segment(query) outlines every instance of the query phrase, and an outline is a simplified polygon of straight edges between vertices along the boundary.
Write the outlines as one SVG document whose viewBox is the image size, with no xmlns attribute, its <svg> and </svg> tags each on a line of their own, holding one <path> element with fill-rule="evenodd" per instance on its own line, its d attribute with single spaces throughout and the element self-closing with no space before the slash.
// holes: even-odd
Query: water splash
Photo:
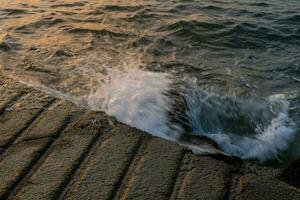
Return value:
<svg viewBox="0 0 300 200">
<path fill-rule="evenodd" d="M 168 126 L 168 122 L 167 113 L 171 111 L 171 99 L 165 94 L 173 80 L 170 75 L 163 73 L 158 73 L 146 71 L 136 68 L 131 68 L 126 71 L 114 70 L 110 72 L 103 83 L 99 86 L 89 95 L 88 104 L 92 110 L 100 110 L 104 111 L 108 114 L 116 117 L 120 121 L 142 130 L 163 138 L 174 140 L 179 137 L 180 128 L 175 126 L 172 127 Z"/>
<path fill-rule="evenodd" d="M 297 125 L 289 115 L 289 109 L 290 105 L 283 95 L 273 95 L 266 99 L 258 99 L 254 97 L 244 99 L 235 97 L 224 97 L 213 94 L 208 94 L 198 88 L 198 92 L 192 91 L 189 95 L 185 95 L 188 107 L 187 113 L 193 133 L 203 135 L 217 142 L 220 148 L 227 153 L 233 155 L 246 159 L 257 159 L 263 162 L 268 160 L 275 159 L 280 160 L 281 153 L 289 148 L 289 144 L 296 138 Z"/>
<path fill-rule="evenodd" d="M 178 94 L 169 93 L 174 86 L 175 77 L 168 74 L 145 71 L 136 67 L 134 68 L 128 68 L 124 71 L 114 70 L 110 72 L 103 83 L 89 95 L 88 104 L 92 110 L 102 110 L 115 117 L 120 121 L 160 137 L 175 141 L 180 142 L 180 136 L 186 131 L 183 124 L 178 120 L 170 119 L 178 117 L 174 114 L 179 110 L 181 115 L 185 115 L 191 129 L 191 133 L 205 136 L 217 142 L 220 148 L 226 153 L 246 159 L 257 159 L 261 161 L 266 161 L 274 158 L 279 159 L 280 153 L 288 148 L 290 143 L 295 137 L 296 129 L 296 125 L 289 116 L 289 102 L 281 95 L 277 95 L 271 96 L 267 99 L 254 97 L 246 98 L 219 96 L 215 94 L 206 92 L 202 90 L 197 86 L 177 90 Z M 181 103 L 174 107 L 174 103 L 182 102 Z M 182 96 L 185 100 L 177 100 Z"/>
<path fill-rule="evenodd" d="M 75 89 L 69 88 L 71 92 L 83 88 L 89 88 L 89 93 L 84 93 L 80 95 L 66 91 L 61 91 L 57 88 L 43 84 L 38 78 L 25 80 L 17 77 L 21 80 L 53 95 L 87 107 L 92 110 L 103 111 L 115 117 L 120 121 L 156 136 L 177 142 L 181 144 L 181 137 L 184 133 L 205 136 L 217 142 L 220 148 L 226 153 L 246 159 L 257 159 L 263 162 L 272 159 L 280 159 L 280 154 L 289 148 L 290 143 L 296 136 L 297 125 L 289 115 L 290 104 L 283 95 L 275 95 L 265 98 L 252 96 L 246 97 L 228 96 L 206 91 L 194 82 L 184 78 L 179 78 L 172 74 L 153 72 L 145 70 L 140 58 L 127 57 L 114 66 L 105 64 L 100 65 L 95 60 L 91 63 L 86 60 L 80 63 L 86 63 L 87 65 L 82 65 L 73 73 L 82 75 L 82 83 L 68 85 L 74 85 Z M 221 153 L 209 145 L 196 146 L 192 144 L 183 144 L 197 153 Z"/>
</svg>

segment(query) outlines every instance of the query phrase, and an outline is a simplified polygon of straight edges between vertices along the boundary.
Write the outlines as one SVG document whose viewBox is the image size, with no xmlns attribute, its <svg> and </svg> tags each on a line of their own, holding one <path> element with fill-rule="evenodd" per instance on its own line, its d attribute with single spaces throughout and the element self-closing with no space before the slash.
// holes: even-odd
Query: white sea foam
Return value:
<svg viewBox="0 0 300 200">
<path fill-rule="evenodd" d="M 269 104 L 275 103 L 280 105 L 280 109 L 276 115 L 261 133 L 256 133 L 255 135 L 249 136 L 237 135 L 229 133 L 224 132 L 220 127 L 216 127 L 215 132 L 204 132 L 201 126 L 201 122 L 197 120 L 197 113 L 195 116 L 195 109 L 193 109 L 193 113 L 188 115 L 191 119 L 194 126 L 194 131 L 201 134 L 206 136 L 212 139 L 218 143 L 220 148 L 227 153 L 240 157 L 244 159 L 257 159 L 263 162 L 274 158 L 281 159 L 278 157 L 282 151 L 287 150 L 291 141 L 295 139 L 296 133 L 296 125 L 292 119 L 290 118 L 288 113 L 289 107 L 289 102 L 281 95 L 274 95 L 269 98 Z M 195 106 L 194 104 L 191 105 Z"/>
<path fill-rule="evenodd" d="M 179 126 L 175 132 L 176 127 L 168 126 L 168 122 L 167 113 L 170 109 L 171 101 L 165 94 L 171 83 L 171 78 L 168 74 L 145 71 L 137 68 L 130 68 L 125 71 L 117 70 L 112 70 L 107 76 L 104 82 L 97 86 L 97 88 L 89 95 L 88 104 L 92 110 L 100 110 L 104 111 L 108 114 L 116 117 L 120 121 L 129 125 L 163 138 L 174 140 L 178 137 Z"/>
</svg>

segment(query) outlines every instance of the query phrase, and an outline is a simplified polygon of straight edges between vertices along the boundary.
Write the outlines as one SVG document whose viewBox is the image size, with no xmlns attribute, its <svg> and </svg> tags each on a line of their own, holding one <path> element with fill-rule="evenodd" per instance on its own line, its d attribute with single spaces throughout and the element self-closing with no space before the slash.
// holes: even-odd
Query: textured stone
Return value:
<svg viewBox="0 0 300 200">
<path fill-rule="evenodd" d="M 158 138 L 154 138 L 149 145 L 146 150 L 145 154 L 140 158 L 133 176 L 127 185 L 127 189 L 125 190 L 121 199 L 158 199 L 162 200 L 165 199 L 169 199 L 174 185 L 182 155 L 183 150 L 180 146 Z"/>
<path fill-rule="evenodd" d="M 70 119 L 71 115 L 76 111 L 76 108 L 74 104 L 64 101 L 59 101 L 48 109 L 40 118 L 36 120 L 34 124 L 32 124 L 32 125 L 20 139 L 21 140 L 28 140 L 41 138 L 48 137 L 52 137 L 58 134 L 60 129 L 65 125 L 67 124 Z"/>
<path fill-rule="evenodd" d="M 258 176 L 251 174 L 243 176 L 239 179 L 239 184 L 237 190 L 237 200 L 258 200 L 262 199 L 281 200 L 299 200 L 300 198 L 300 192 L 283 182 L 279 182 L 278 180 L 271 178 L 264 177 Z"/>
<path fill-rule="evenodd" d="M 23 97 L 14 104 L 7 109 L 7 111 L 0 116 L 0 147 L 6 146 L 19 135 L 21 131 L 23 131 L 27 126 L 31 124 L 34 119 L 38 116 L 53 99 L 43 93 L 36 91 L 32 91 Z"/>
<path fill-rule="evenodd" d="M 109 133 L 108 138 L 101 143 L 99 145 L 91 155 L 86 167 L 82 171 L 80 176 L 77 181 L 76 179 L 68 195 L 67 199 L 99 199 L 103 200 L 112 198 L 116 189 L 121 182 L 124 175 L 131 162 L 136 150 L 138 149 L 138 145 L 140 140 L 140 135 L 136 133 L 136 129 L 130 128 L 127 126 L 122 125 L 115 128 Z"/>
<path fill-rule="evenodd" d="M 0 165 L 0 199 L 4 199 L 4 195 L 8 192 L 9 188 L 27 171 L 29 170 L 38 156 L 42 148 L 48 141 L 49 140 L 41 139 L 43 140 L 29 141 L 23 142 L 16 145 L 11 149 L 10 150 L 6 156 L 1 160 Z"/>
<path fill-rule="evenodd" d="M 29 89 L 23 85 L 16 83 L 14 84 L 10 81 L 2 79 L 2 81 L 0 81 L 0 113 L 2 113 L 7 105 L 11 102 L 13 101 L 23 94 L 24 94 L 29 91 Z M 0 78 L 1 80 L 1 75 Z"/>
<path fill-rule="evenodd" d="M 101 129 L 108 126 L 103 113 L 86 113 L 80 120 L 74 124 L 70 125 L 65 132 L 63 136 L 55 145 L 51 153 L 47 158 L 41 165 L 34 175 L 29 179 L 27 183 L 17 195 L 16 198 L 19 199 L 51 199 L 55 198 L 58 193 L 60 189 L 68 178 L 74 168 L 76 168 L 82 156 L 93 141 Z"/>
<path fill-rule="evenodd" d="M 231 178 L 231 174 L 235 171 L 236 167 L 225 163 L 225 162 L 217 160 L 213 158 L 208 156 L 204 157 L 193 156 L 191 163 L 191 168 L 186 174 L 182 181 L 182 185 L 179 192 L 178 199 L 192 199 L 207 200 L 224 199 L 228 191 Z"/>
<path fill-rule="evenodd" d="M 294 161 L 287 166 L 286 169 L 284 169 L 280 175 L 279 179 L 284 181 L 291 185 L 293 185 L 295 187 L 300 188 L 300 159 L 298 159 Z"/>
</svg>

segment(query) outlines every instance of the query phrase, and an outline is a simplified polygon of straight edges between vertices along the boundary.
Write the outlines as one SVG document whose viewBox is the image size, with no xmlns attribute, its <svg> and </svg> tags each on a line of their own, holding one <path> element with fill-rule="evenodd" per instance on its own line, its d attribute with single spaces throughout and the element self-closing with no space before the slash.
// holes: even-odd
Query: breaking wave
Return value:
<svg viewBox="0 0 300 200">
<path fill-rule="evenodd" d="M 288 149 L 291 142 L 295 138 L 297 129 L 296 124 L 289 115 L 290 104 L 284 95 L 273 95 L 266 99 L 255 97 L 249 97 L 245 98 L 233 96 L 222 96 L 202 90 L 199 86 L 183 83 L 179 86 L 173 83 L 178 79 L 169 74 L 165 73 L 150 72 L 135 67 L 130 68 L 125 71 L 119 70 L 111 70 L 103 82 L 92 90 L 88 98 L 88 104 L 91 109 L 104 111 L 110 115 L 114 116 L 120 121 L 129 125 L 150 133 L 156 136 L 178 142 L 183 134 L 192 134 L 205 136 L 217 142 L 220 148 L 226 153 L 246 159 L 257 159 L 261 161 L 266 161 L 274 158 L 280 160 L 280 156 L 282 152 Z"/>
</svg>

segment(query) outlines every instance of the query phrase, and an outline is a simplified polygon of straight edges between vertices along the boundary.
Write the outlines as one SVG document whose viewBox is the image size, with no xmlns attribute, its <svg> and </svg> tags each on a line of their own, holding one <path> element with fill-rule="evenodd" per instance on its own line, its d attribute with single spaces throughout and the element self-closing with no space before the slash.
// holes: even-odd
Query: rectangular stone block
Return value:
<svg viewBox="0 0 300 200">
<path fill-rule="evenodd" d="M 253 174 L 250 174 L 243 176 L 240 178 L 237 190 L 237 200 L 252 200 L 263 199 L 268 200 L 266 199 L 279 200 L 299 200 L 300 198 L 300 193 L 297 189 L 292 187 L 285 183 L 269 177 L 265 177 L 257 176 Z"/>
<path fill-rule="evenodd" d="M 101 199 L 103 200 L 108 199 L 112 199 L 115 191 L 120 183 L 128 168 L 138 148 L 139 142 L 141 136 L 136 129 L 128 127 L 124 125 L 120 125 L 112 130 L 108 135 L 109 138 L 99 144 L 99 145 L 91 155 L 86 166 L 82 171 L 80 177 L 75 181 L 70 190 L 68 194 L 66 199 L 79 199 Z"/>
<path fill-rule="evenodd" d="M 76 112 L 76 106 L 73 104 L 69 102 L 63 101 L 59 101 L 53 105 L 36 120 L 32 125 L 20 139 L 21 140 L 28 140 L 41 138 L 48 137 L 53 137 L 55 136 L 59 133 L 61 128 L 62 128 L 68 124 L 73 113 Z"/>
<path fill-rule="evenodd" d="M 141 157 L 131 178 L 127 184 L 127 188 L 123 192 L 121 199 L 142 199 L 140 200 L 149 199 L 169 199 L 178 173 L 180 163 L 183 153 L 183 149 L 176 144 L 158 138 L 154 138 L 149 145 L 146 150 L 145 154 Z"/>
<path fill-rule="evenodd" d="M 16 83 L 15 84 L 9 81 L 7 81 L 3 80 L 1 85 L 0 86 L 0 114 L 4 111 L 6 106 L 11 102 L 18 98 L 20 96 L 24 94 L 30 90 L 26 87 L 20 84 Z"/>
<path fill-rule="evenodd" d="M 17 181 L 17 180 L 21 178 L 26 172 L 30 170 L 35 161 L 38 157 L 40 152 L 43 148 L 43 146 L 50 140 L 42 139 L 43 140 L 29 141 L 23 142 L 18 144 L 11 148 L 7 155 L 1 160 L 0 165 L 0 199 L 4 199 L 6 194 L 10 191 L 8 191 Z"/>
<path fill-rule="evenodd" d="M 97 136 L 101 130 L 105 130 L 109 126 L 104 114 L 102 113 L 87 113 L 78 121 L 67 128 L 61 139 L 56 142 L 51 153 L 31 177 L 22 189 L 16 196 L 16 199 L 52 199 L 58 196 L 62 189 L 65 185 L 73 171 L 77 168 L 79 163 Z"/>
<path fill-rule="evenodd" d="M 14 104 L 9 107 L 0 117 L 0 147 L 5 147 L 17 137 L 22 131 L 28 127 L 39 114 L 46 109 L 49 104 L 54 100 L 46 94 L 36 91 L 32 91 L 24 96 L 20 99 Z"/>
<path fill-rule="evenodd" d="M 234 173 L 235 167 L 227 164 L 223 162 L 210 157 L 200 157 L 193 155 L 190 165 L 192 166 L 187 172 L 181 183 L 181 187 L 179 192 L 178 199 L 182 199 L 205 200 L 214 200 L 225 199 L 226 194 L 228 191 L 231 178 L 231 173 Z"/>
</svg>

